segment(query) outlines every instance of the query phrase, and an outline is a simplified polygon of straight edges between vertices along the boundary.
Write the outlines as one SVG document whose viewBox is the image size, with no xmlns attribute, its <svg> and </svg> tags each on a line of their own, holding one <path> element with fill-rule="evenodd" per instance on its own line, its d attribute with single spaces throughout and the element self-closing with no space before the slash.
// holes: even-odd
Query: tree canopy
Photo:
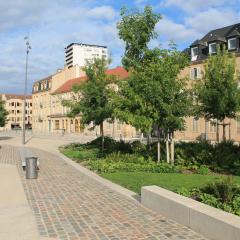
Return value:
<svg viewBox="0 0 240 240">
<path fill-rule="evenodd" d="M 1 100 L 0 101 L 0 127 L 6 126 L 5 125 L 7 118 L 8 112 L 6 111 L 4 102 Z"/>
<path fill-rule="evenodd" d="M 221 50 L 219 48 L 216 55 L 209 56 L 204 65 L 204 74 L 202 80 L 199 81 L 196 86 L 196 90 L 198 103 L 198 112 L 200 116 L 203 116 L 207 119 L 216 119 L 222 121 L 226 118 L 235 118 L 237 112 L 240 108 L 240 90 L 238 86 L 240 80 L 239 75 L 236 71 L 236 59 L 234 55 L 229 53 L 225 49 Z"/>
<path fill-rule="evenodd" d="M 148 52 L 148 43 L 153 39 L 157 37 L 157 33 L 155 31 L 155 27 L 161 18 L 161 14 L 153 13 L 151 6 L 146 6 L 143 12 L 136 10 L 130 11 L 126 8 L 122 8 L 121 13 L 121 19 L 118 23 L 117 26 L 119 33 L 119 37 L 124 41 L 125 45 L 125 53 L 122 60 L 123 66 L 128 70 L 131 68 L 135 68 L 139 63 L 144 61 L 147 57 L 149 58 L 148 54 L 145 53 Z"/>
<path fill-rule="evenodd" d="M 87 81 L 81 84 L 73 86 L 73 91 L 75 94 L 74 100 L 70 101 L 65 101 L 65 105 L 68 105 L 71 109 L 70 116 L 81 115 L 81 124 L 86 125 L 93 123 L 94 127 L 100 125 L 101 129 L 101 135 L 103 135 L 103 130 L 102 125 L 104 120 L 113 118 L 113 110 L 109 102 L 109 95 L 112 90 L 107 86 L 114 81 L 114 76 L 106 75 L 107 65 L 106 60 L 102 59 L 95 59 L 93 63 L 89 63 L 85 68 L 86 75 L 87 77 Z"/>
<path fill-rule="evenodd" d="M 154 124 L 158 124 L 159 127 L 173 131 L 184 128 L 184 121 L 183 117 L 187 115 L 189 106 L 188 97 L 188 93 L 185 81 L 178 79 L 178 75 L 183 68 L 187 65 L 188 61 L 184 54 L 178 51 L 175 45 L 171 43 L 169 49 L 151 48 L 149 46 L 150 41 L 158 37 L 158 35 L 155 30 L 156 25 L 161 18 L 161 15 L 153 12 L 151 7 L 147 6 L 143 12 L 135 11 L 130 11 L 123 9 L 121 13 L 122 19 L 118 24 L 119 36 L 125 43 L 125 53 L 122 60 L 122 64 L 130 71 L 130 77 L 124 82 L 120 84 L 119 91 L 116 97 L 116 101 L 115 114 L 119 119 L 132 125 L 146 133 L 150 131 Z"/>
</svg>

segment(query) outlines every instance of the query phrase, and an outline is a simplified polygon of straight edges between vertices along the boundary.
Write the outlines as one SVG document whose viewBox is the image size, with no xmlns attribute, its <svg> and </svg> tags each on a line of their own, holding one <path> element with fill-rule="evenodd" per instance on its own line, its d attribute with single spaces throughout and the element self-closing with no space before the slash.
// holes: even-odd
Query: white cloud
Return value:
<svg viewBox="0 0 240 240">
<path fill-rule="evenodd" d="M 38 21 L 41 16 L 42 12 L 46 9 L 46 6 L 47 0 L 38 1 L 34 0 L 33 1 L 27 0 L 11 0 L 5 1 L 1 0 L 0 3 L 1 14 L 0 15 L 0 32 L 6 30 L 7 30 L 23 25 L 30 25 L 34 24 Z"/>
<path fill-rule="evenodd" d="M 104 19 L 111 20 L 115 18 L 117 14 L 115 10 L 112 7 L 108 6 L 99 6 L 101 7 L 97 7 L 92 9 L 88 11 L 88 16 L 89 16 L 93 18 L 100 19 Z"/>
<path fill-rule="evenodd" d="M 185 25 L 190 28 L 194 29 L 200 33 L 203 34 L 207 34 L 208 31 L 226 26 L 237 23 L 239 21 L 239 17 L 237 13 L 231 10 L 219 10 L 212 8 L 211 8 L 206 11 L 204 11 L 200 13 L 195 16 L 192 16 L 185 19 Z"/>
<path fill-rule="evenodd" d="M 198 32 L 191 28 L 187 27 L 183 24 L 180 24 L 176 23 L 165 17 L 163 17 L 163 18 L 157 25 L 156 29 L 160 36 L 160 39 L 163 35 L 165 38 L 165 40 L 169 41 L 173 40 L 174 42 L 178 44 L 183 43 L 187 41 L 190 41 L 194 39 L 199 37 L 200 35 Z"/>
<path fill-rule="evenodd" d="M 27 6 L 27 3 L 17 7 L 18 11 L 12 10 L 3 16 L 1 13 L 0 18 L 0 22 L 6 25 L 4 28 L 0 27 L 0 45 L 1 51 L 0 60 L 1 64 L 0 73 L 0 87 L 1 91 L 16 92 L 23 92 L 23 88 L 25 64 L 25 44 L 23 39 L 26 34 L 30 32 L 30 41 L 32 48 L 29 57 L 29 90 L 31 90 L 32 83 L 55 72 L 57 68 L 63 67 L 64 63 L 64 49 L 70 42 L 80 42 L 94 44 L 107 45 L 110 49 L 119 49 L 121 44 L 117 36 L 117 31 L 115 27 L 118 14 L 111 6 L 104 5 L 100 7 L 92 7 L 81 4 L 70 5 L 68 0 L 60 0 L 56 6 L 56 1 L 50 2 L 46 6 L 40 5 L 35 5 Z M 119 64 L 119 50 L 113 52 L 113 64 Z M 8 5 L 4 5 L 0 0 L 0 8 Z M 22 18 L 23 15 L 27 15 L 23 22 Z M 32 2 L 26 0 L 22 2 Z M 41 2 L 34 0 L 33 2 Z M 14 17 L 14 21 L 10 20 Z M 9 22 L 12 24 L 7 25 Z"/>
<path fill-rule="evenodd" d="M 164 2 L 160 4 L 161 6 L 166 7 L 177 7 L 182 10 L 190 13 L 194 15 L 195 14 L 199 13 L 199 11 L 206 9 L 210 7 L 218 7 L 223 5 L 226 3 L 230 4 L 231 3 L 235 2 L 237 0 L 227 0 L 229 1 L 223 0 L 204 0 L 206 1 L 200 0 L 165 0 Z"/>
</svg>

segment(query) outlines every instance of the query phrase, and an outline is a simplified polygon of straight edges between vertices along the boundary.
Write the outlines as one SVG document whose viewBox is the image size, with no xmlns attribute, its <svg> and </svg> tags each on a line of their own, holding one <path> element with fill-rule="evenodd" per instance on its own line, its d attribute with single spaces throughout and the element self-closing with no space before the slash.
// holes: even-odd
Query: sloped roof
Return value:
<svg viewBox="0 0 240 240">
<path fill-rule="evenodd" d="M 59 94 L 69 92 L 71 91 L 74 85 L 76 85 L 81 84 L 81 83 L 86 81 L 87 80 L 87 76 L 83 76 L 81 77 L 80 77 L 72 79 L 69 80 L 57 89 L 55 91 L 53 94 Z M 113 75 L 120 79 L 123 79 L 127 77 L 128 76 L 128 72 L 122 67 L 115 67 L 117 68 L 109 69 L 106 72 L 107 75 Z"/>
<path fill-rule="evenodd" d="M 240 33 L 240 23 L 238 23 L 233 25 L 232 25 L 217 29 L 212 30 L 206 34 L 203 38 L 192 43 L 190 47 L 195 45 L 207 43 L 213 41 L 222 41 L 224 42 L 228 40 L 226 39 L 233 35 L 236 36 Z"/>
<path fill-rule="evenodd" d="M 240 32 L 235 29 L 227 36 L 230 37 L 240 36 Z"/>
<path fill-rule="evenodd" d="M 196 40 L 189 46 L 191 47 L 198 46 L 196 45 L 201 45 L 206 46 L 206 44 L 201 40 Z"/>
<path fill-rule="evenodd" d="M 14 94 L 3 94 L 1 95 L 5 95 L 5 96 L 7 100 L 14 99 L 19 99 L 24 100 L 24 95 Z M 27 99 L 32 99 L 32 96 L 31 95 L 27 95 L 26 98 Z"/>
</svg>

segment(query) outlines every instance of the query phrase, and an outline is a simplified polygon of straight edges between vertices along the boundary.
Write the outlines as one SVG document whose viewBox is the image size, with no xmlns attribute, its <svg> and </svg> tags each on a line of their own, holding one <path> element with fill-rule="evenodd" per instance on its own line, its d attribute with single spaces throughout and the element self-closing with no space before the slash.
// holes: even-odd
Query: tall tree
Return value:
<svg viewBox="0 0 240 240">
<path fill-rule="evenodd" d="M 155 26 L 160 19 L 160 15 L 153 13 L 151 7 L 146 7 L 143 13 L 137 12 L 130 13 L 125 10 L 122 13 L 122 19 L 118 25 L 120 38 L 124 40 L 125 44 L 125 54 L 122 61 L 123 65 L 130 70 L 130 77 L 124 82 L 120 83 L 119 90 L 115 102 L 115 113 L 118 118 L 134 126 L 138 129 L 145 133 L 149 133 L 152 129 L 153 125 L 156 124 L 165 131 L 165 135 L 176 130 L 184 128 L 184 121 L 183 117 L 188 113 L 187 94 L 185 81 L 178 80 L 178 73 L 187 65 L 187 59 L 183 54 L 177 51 L 174 45 L 170 45 L 170 49 L 166 50 L 157 48 L 150 49 L 148 46 L 150 41 L 156 37 Z"/>
<path fill-rule="evenodd" d="M 128 70 L 132 68 L 135 68 L 149 56 L 145 53 L 149 50 L 148 47 L 148 43 L 153 39 L 157 38 L 157 34 L 154 28 L 161 18 L 161 15 L 153 12 L 151 6 L 146 6 L 143 12 L 136 10 L 130 11 L 126 8 L 122 8 L 120 14 L 122 19 L 118 22 L 117 26 L 119 33 L 119 37 L 124 41 L 125 45 L 125 53 L 122 60 L 123 66 Z"/>
<path fill-rule="evenodd" d="M 240 79 L 238 73 L 236 73 L 236 62 L 235 55 L 228 53 L 226 49 L 221 50 L 219 47 L 217 53 L 218 54 L 210 56 L 206 61 L 204 67 L 204 75 L 202 79 L 196 85 L 196 90 L 198 102 L 198 114 L 208 120 L 212 119 L 216 119 L 218 126 L 220 121 L 223 128 L 223 140 L 226 140 L 226 136 L 225 127 L 230 123 L 225 123 L 225 118 L 235 118 L 237 113 L 240 108 L 240 90 L 238 86 Z"/>
<path fill-rule="evenodd" d="M 8 113 L 6 109 L 5 110 L 5 105 L 4 101 L 0 100 L 0 127 L 6 126 L 5 125 L 7 118 Z"/>
<path fill-rule="evenodd" d="M 109 86 L 114 80 L 114 76 L 108 75 L 106 73 L 107 67 L 107 63 L 105 59 L 95 59 L 93 63 L 89 63 L 85 68 L 86 75 L 87 77 L 87 81 L 81 84 L 73 86 L 73 91 L 75 94 L 74 99 L 68 101 L 64 101 L 63 104 L 70 107 L 71 110 L 70 115 L 71 116 L 81 115 L 81 122 L 82 126 L 89 125 L 87 124 L 93 123 L 94 127 L 96 126 L 100 126 L 100 134 L 102 138 L 102 149 L 104 149 L 104 131 L 103 124 L 105 120 L 113 118 L 113 110 L 109 101 L 109 97 L 112 90 Z"/>
</svg>

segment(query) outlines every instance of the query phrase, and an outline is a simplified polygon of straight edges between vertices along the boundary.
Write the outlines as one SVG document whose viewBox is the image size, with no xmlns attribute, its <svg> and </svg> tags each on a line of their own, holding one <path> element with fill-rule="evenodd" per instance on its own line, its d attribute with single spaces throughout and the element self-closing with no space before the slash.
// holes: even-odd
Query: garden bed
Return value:
<svg viewBox="0 0 240 240">
<path fill-rule="evenodd" d="M 240 215 L 240 176 L 228 177 L 232 174 L 237 174 L 240 172 L 239 168 L 240 156 L 240 147 L 235 145 L 231 142 L 222 143 L 218 145 L 213 146 L 206 142 L 194 143 L 179 143 L 176 147 L 176 166 L 168 165 L 164 160 L 158 163 L 156 161 L 156 144 L 152 144 L 151 149 L 139 142 L 130 143 L 118 142 L 108 138 L 105 139 L 105 148 L 102 152 L 101 145 L 101 139 L 99 138 L 87 144 L 71 144 L 60 148 L 60 151 L 68 157 L 106 178 L 139 194 L 142 186 L 155 185 L 168 189 L 212 206 L 235 214 Z M 161 155 L 164 159 L 164 148 Z"/>
</svg>

